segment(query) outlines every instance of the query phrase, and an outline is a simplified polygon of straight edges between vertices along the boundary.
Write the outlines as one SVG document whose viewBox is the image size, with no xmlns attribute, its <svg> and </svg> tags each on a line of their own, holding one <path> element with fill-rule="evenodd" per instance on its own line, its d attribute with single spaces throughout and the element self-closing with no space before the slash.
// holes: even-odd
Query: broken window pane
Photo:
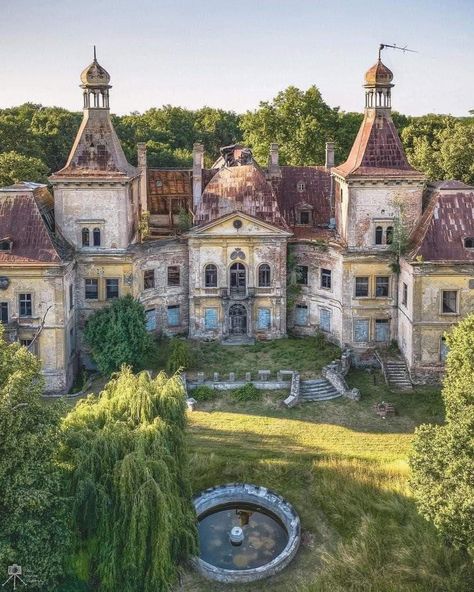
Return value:
<svg viewBox="0 0 474 592">
<path fill-rule="evenodd" d="M 331 289 L 331 277 L 332 273 L 331 270 L 322 268 L 321 271 L 321 288 Z"/>
<path fill-rule="evenodd" d="M 144 281 L 144 289 L 150 289 L 155 287 L 155 274 L 154 270 L 145 270 L 143 275 Z"/>
<path fill-rule="evenodd" d="M 457 292 L 449 290 L 442 290 L 442 313 L 457 313 Z"/>
<path fill-rule="evenodd" d="M 302 285 L 308 285 L 308 266 L 298 265 L 295 270 L 296 272 L 296 283 Z"/>
<path fill-rule="evenodd" d="M 385 276 L 377 276 L 376 279 L 376 297 L 388 297 L 389 295 L 389 277 Z"/>
<path fill-rule="evenodd" d="M 168 269 L 168 286 L 179 286 L 180 284 L 180 268 L 177 266 L 169 266 Z"/>
</svg>

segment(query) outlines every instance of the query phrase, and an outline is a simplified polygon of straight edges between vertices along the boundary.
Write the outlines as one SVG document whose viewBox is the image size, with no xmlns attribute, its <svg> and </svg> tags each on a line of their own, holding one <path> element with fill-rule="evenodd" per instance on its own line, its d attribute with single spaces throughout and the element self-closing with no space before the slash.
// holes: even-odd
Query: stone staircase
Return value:
<svg viewBox="0 0 474 592">
<path fill-rule="evenodd" d="M 332 385 L 329 381 L 323 378 L 318 379 L 301 381 L 300 390 L 300 396 L 299 398 L 300 402 L 311 402 L 331 400 L 342 396 Z"/>
<path fill-rule="evenodd" d="M 405 361 L 388 359 L 389 360 L 384 361 L 384 365 L 386 381 L 389 387 L 395 390 L 410 390 L 413 388 L 411 380 Z"/>
</svg>

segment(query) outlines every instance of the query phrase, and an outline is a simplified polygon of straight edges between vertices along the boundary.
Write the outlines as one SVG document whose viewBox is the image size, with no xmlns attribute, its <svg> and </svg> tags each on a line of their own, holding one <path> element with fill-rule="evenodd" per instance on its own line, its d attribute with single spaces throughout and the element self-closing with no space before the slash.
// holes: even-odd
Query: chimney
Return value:
<svg viewBox="0 0 474 592">
<path fill-rule="evenodd" d="M 270 147 L 269 159 L 268 164 L 268 172 L 270 177 L 281 177 L 281 172 L 279 164 L 279 148 L 277 143 L 272 143 Z"/>
<path fill-rule="evenodd" d="M 147 147 L 145 142 L 141 142 L 137 144 L 137 159 L 138 169 L 140 173 L 139 191 L 140 201 L 140 208 L 142 213 L 143 213 L 148 211 L 147 192 Z"/>
<path fill-rule="evenodd" d="M 204 148 L 203 144 L 199 143 L 195 143 L 193 146 L 193 169 L 192 173 L 193 177 L 193 207 L 194 213 L 201 202 L 202 190 L 202 171 L 204 164 Z"/>
<path fill-rule="evenodd" d="M 329 170 L 334 167 L 335 162 L 334 161 L 334 142 L 326 142 L 325 161 L 325 167 L 328 171 Z"/>
</svg>

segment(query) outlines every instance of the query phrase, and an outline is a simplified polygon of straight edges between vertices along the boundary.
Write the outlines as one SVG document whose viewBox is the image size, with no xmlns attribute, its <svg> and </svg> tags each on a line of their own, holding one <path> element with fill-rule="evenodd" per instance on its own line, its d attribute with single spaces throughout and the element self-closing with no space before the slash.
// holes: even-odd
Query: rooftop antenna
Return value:
<svg viewBox="0 0 474 592">
<path fill-rule="evenodd" d="M 403 47 L 398 46 L 395 44 L 385 44 L 381 43 L 379 47 L 379 60 L 381 60 L 381 54 L 382 50 L 386 48 L 390 48 L 402 51 L 405 53 L 406 52 L 419 53 L 415 50 L 408 49 L 406 45 Z"/>
</svg>

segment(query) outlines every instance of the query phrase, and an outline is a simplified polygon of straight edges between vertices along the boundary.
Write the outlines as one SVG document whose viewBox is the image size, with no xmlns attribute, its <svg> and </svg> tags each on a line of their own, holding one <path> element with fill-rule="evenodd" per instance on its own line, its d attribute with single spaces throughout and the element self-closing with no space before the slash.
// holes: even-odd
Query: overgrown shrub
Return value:
<svg viewBox="0 0 474 592">
<path fill-rule="evenodd" d="M 128 365 L 135 369 L 141 368 L 142 363 L 151 346 L 151 338 L 146 329 L 146 320 L 144 306 L 128 294 L 127 296 L 117 299 L 109 306 L 95 312 L 88 320 L 85 327 L 84 335 L 86 342 L 90 349 L 92 357 L 100 371 L 104 374 L 109 374 L 120 369 L 123 364 Z"/>
<path fill-rule="evenodd" d="M 232 391 L 232 397 L 236 400 L 240 402 L 253 401 L 259 400 L 261 397 L 261 392 L 250 382 Z"/>
<path fill-rule="evenodd" d="M 218 391 L 208 386 L 201 385 L 190 391 L 190 395 L 198 401 L 208 401 L 216 399 L 219 395 Z"/>
<path fill-rule="evenodd" d="M 167 362 L 167 371 L 172 374 L 180 370 L 187 370 L 191 366 L 192 360 L 192 354 L 187 341 L 177 338 L 173 338 L 171 341 L 169 351 L 169 356 Z"/>
</svg>

